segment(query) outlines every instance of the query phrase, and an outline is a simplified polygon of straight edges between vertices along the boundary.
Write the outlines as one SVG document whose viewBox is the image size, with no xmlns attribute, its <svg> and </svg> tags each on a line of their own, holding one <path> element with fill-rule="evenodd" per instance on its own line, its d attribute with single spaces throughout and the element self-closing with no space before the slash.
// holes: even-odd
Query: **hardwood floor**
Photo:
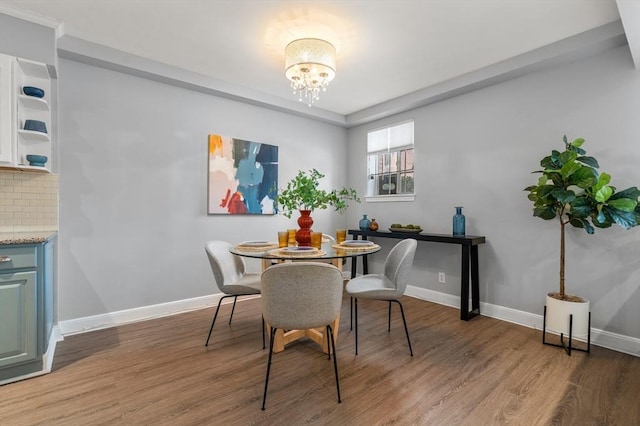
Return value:
<svg viewBox="0 0 640 426">
<path fill-rule="evenodd" d="M 424 425 L 640 425 L 640 358 L 593 346 L 591 355 L 576 351 L 568 357 L 562 349 L 541 345 L 541 332 L 482 316 L 467 322 L 458 320 L 458 310 L 407 297 L 403 299 L 415 356 L 410 358 L 399 312 L 394 305 L 391 334 L 386 331 L 387 303 L 360 300 L 359 356 L 354 355 L 353 332 L 349 330 L 349 299 L 344 300 L 338 350 L 342 404 L 337 403 L 332 364 L 312 341 L 291 344 L 284 352 L 274 355 L 266 411 L 260 410 L 266 369 L 267 350 L 262 350 L 260 323 L 260 299 L 238 302 L 232 325 L 227 324 L 230 305 L 223 305 L 209 348 L 203 347 L 214 309 L 202 310 L 69 337 L 58 346 L 51 374 L 0 387 L 0 424 L 4 426 L 39 425 L 242 425 L 247 424 Z"/>
</svg>

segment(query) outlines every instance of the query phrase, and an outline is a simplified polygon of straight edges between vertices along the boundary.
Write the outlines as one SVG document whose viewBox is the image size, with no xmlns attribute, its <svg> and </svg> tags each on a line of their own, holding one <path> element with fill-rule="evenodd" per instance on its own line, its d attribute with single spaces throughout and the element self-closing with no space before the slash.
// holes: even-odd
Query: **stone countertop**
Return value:
<svg viewBox="0 0 640 426">
<path fill-rule="evenodd" d="M 57 231 L 42 231 L 38 232 L 26 232 L 4 233 L 0 233 L 0 245 L 34 244 L 43 243 L 53 238 L 57 235 Z"/>
</svg>

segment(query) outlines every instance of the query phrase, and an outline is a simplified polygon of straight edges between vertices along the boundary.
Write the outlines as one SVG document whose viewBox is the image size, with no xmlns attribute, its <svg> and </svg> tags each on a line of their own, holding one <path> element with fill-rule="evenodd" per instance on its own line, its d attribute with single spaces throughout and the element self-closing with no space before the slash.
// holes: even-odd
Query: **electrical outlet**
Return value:
<svg viewBox="0 0 640 426">
<path fill-rule="evenodd" d="M 440 272 L 439 271 L 438 276 L 439 283 L 446 283 L 446 277 L 444 272 Z"/>
</svg>

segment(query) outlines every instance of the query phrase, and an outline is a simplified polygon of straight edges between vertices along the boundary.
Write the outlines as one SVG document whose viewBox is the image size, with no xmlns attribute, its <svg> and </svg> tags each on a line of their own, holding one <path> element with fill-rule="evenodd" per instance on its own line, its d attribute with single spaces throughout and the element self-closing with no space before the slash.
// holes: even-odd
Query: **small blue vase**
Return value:
<svg viewBox="0 0 640 426">
<path fill-rule="evenodd" d="M 465 236 L 465 217 L 462 213 L 462 206 L 459 207 L 455 207 L 457 213 L 453 217 L 453 236 Z"/>
<path fill-rule="evenodd" d="M 368 219 L 366 214 L 364 214 L 362 218 L 361 218 L 359 222 L 359 226 L 360 230 L 365 231 L 369 230 L 370 222 L 370 220 Z"/>
</svg>

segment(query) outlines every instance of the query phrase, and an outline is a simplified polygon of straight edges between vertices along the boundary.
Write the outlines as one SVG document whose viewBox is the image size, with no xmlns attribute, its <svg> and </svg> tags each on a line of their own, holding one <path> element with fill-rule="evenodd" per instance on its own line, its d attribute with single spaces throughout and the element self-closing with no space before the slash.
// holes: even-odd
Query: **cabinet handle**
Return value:
<svg viewBox="0 0 640 426">
<path fill-rule="evenodd" d="M 11 262 L 11 258 L 8 256 L 0 256 L 0 263 L 9 262 Z"/>
</svg>

